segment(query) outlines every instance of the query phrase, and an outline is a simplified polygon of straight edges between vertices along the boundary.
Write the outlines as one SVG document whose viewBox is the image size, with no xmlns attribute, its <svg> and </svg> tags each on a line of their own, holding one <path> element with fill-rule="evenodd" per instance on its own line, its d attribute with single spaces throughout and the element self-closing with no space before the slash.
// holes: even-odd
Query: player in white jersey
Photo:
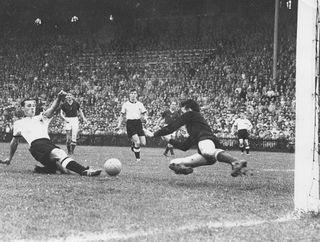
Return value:
<svg viewBox="0 0 320 242">
<path fill-rule="evenodd" d="M 116 130 L 119 130 L 124 118 L 126 119 L 126 125 L 128 138 L 131 140 L 132 144 L 131 150 L 133 151 L 135 155 L 136 161 L 140 161 L 140 147 L 146 145 L 146 139 L 143 127 L 142 122 L 147 122 L 147 111 L 142 103 L 137 100 L 137 91 L 133 88 L 129 93 L 129 100 L 123 103 Z"/>
<path fill-rule="evenodd" d="M 10 148 L 9 157 L 0 162 L 8 165 L 10 164 L 18 146 L 19 142 L 19 137 L 22 137 L 26 140 L 30 147 L 29 151 L 33 157 L 44 166 L 36 166 L 34 171 L 38 173 L 55 174 L 58 169 L 62 173 L 69 173 L 69 170 L 84 176 L 99 176 L 102 170 L 95 170 L 88 167 L 85 167 L 79 164 L 51 141 L 48 132 L 48 126 L 54 114 L 57 110 L 61 102 L 66 97 L 66 92 L 60 91 L 57 97 L 48 109 L 38 115 L 35 115 L 36 111 L 36 99 L 26 99 L 21 102 L 22 111 L 25 113 L 25 117 L 15 122 L 13 126 L 13 137 L 10 143 Z"/>
<path fill-rule="evenodd" d="M 238 134 L 239 146 L 240 149 L 242 154 L 244 154 L 244 150 L 246 150 L 246 154 L 249 154 L 250 149 L 249 142 L 249 132 L 252 128 L 253 127 L 251 122 L 247 119 L 245 113 L 243 112 L 241 112 L 239 118 L 235 120 L 235 121 L 232 128 L 234 130 L 236 129 Z"/>
</svg>

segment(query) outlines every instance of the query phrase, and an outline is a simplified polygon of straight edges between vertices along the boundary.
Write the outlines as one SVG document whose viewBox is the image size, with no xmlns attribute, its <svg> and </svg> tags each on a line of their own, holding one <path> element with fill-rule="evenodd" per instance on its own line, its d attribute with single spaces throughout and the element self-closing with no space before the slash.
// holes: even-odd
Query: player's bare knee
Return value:
<svg viewBox="0 0 320 242">
<path fill-rule="evenodd" d="M 212 164 L 216 163 L 217 160 L 215 158 L 215 153 L 213 152 L 206 152 L 201 154 L 206 160 L 209 166 L 210 165 L 214 165 Z"/>
</svg>

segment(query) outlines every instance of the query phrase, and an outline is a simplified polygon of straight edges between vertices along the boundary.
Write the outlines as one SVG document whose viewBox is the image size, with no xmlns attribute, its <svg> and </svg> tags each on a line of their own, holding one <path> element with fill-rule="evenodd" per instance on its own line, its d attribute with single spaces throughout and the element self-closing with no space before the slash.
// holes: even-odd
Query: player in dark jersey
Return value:
<svg viewBox="0 0 320 242">
<path fill-rule="evenodd" d="M 46 96 L 42 95 L 40 96 L 36 98 L 35 97 L 36 105 L 36 113 L 34 114 L 38 115 L 44 111 L 45 109 L 46 102 L 45 97 Z"/>
<path fill-rule="evenodd" d="M 158 121 L 157 126 L 162 127 L 163 125 L 167 125 L 175 120 L 180 116 L 178 111 L 177 110 L 177 105 L 176 101 L 171 101 L 169 109 L 164 111 L 162 114 L 162 115 Z M 170 151 L 170 155 L 174 155 L 174 152 L 173 147 L 170 143 L 166 143 L 166 148 L 163 154 L 165 155 L 163 156 L 168 156 L 168 152 Z M 175 139 L 176 137 L 176 132 L 171 133 L 163 137 L 162 138 L 166 141 L 170 140 L 171 139 Z"/>
<path fill-rule="evenodd" d="M 79 122 L 78 115 L 79 113 L 81 117 L 84 122 L 87 123 L 87 121 L 80 107 L 80 104 L 76 101 L 71 93 L 68 93 L 66 97 L 66 101 L 62 104 L 60 114 L 61 118 L 65 121 L 66 141 L 67 151 L 68 149 L 68 155 L 73 155 L 77 142 L 77 138 L 79 130 Z"/>
<path fill-rule="evenodd" d="M 177 174 L 189 174 L 193 172 L 193 168 L 208 165 L 212 165 L 217 161 L 227 163 L 231 165 L 232 169 L 231 175 L 235 177 L 246 174 L 247 170 L 246 171 L 247 162 L 242 160 L 242 162 L 225 151 L 219 148 L 219 142 L 217 138 L 213 133 L 209 125 L 200 113 L 200 108 L 197 102 L 190 99 L 181 103 L 181 107 L 182 115 L 174 121 L 154 133 L 154 137 L 160 137 L 171 133 L 180 127 L 185 125 L 190 136 L 184 141 L 182 142 L 172 139 L 168 142 L 175 147 L 184 151 L 188 150 L 193 146 L 197 146 L 198 150 L 198 153 L 184 158 L 178 158 L 171 160 L 169 167 L 171 169 Z"/>
</svg>

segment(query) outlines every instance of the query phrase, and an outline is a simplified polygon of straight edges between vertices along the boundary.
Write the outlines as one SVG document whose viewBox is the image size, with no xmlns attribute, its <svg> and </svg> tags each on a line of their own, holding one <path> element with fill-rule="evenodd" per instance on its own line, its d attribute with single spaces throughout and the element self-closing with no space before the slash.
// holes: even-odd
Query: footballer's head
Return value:
<svg viewBox="0 0 320 242">
<path fill-rule="evenodd" d="M 188 99 L 188 100 L 181 102 L 181 111 L 184 113 L 188 111 L 200 112 L 200 108 L 199 104 L 195 101 L 191 99 Z"/>
<path fill-rule="evenodd" d="M 134 102 L 138 101 L 137 100 L 137 95 L 138 97 L 137 90 L 135 89 L 131 89 L 129 92 L 129 101 Z"/>
<path fill-rule="evenodd" d="M 28 98 L 24 99 L 20 104 L 21 104 L 21 107 L 25 115 L 25 116 L 30 117 L 31 117 L 35 116 L 36 108 L 36 99 L 34 98 Z"/>
<path fill-rule="evenodd" d="M 245 119 L 246 118 L 246 114 L 245 111 L 241 111 L 239 116 L 240 116 L 241 119 Z"/>
<path fill-rule="evenodd" d="M 175 101 L 171 101 L 170 106 L 170 110 L 171 110 L 175 111 L 177 107 L 177 102 Z"/>
<path fill-rule="evenodd" d="M 70 102 L 71 101 L 72 101 L 74 97 L 73 97 L 72 93 L 68 92 L 70 93 L 67 93 L 66 98 L 66 100 Z"/>
</svg>

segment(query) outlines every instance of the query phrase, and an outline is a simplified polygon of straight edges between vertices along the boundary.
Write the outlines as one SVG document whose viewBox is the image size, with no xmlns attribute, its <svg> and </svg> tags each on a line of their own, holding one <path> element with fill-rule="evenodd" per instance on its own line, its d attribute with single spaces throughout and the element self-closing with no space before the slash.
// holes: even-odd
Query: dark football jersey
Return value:
<svg viewBox="0 0 320 242">
<path fill-rule="evenodd" d="M 179 113 L 176 111 L 172 112 L 169 110 L 167 110 L 163 112 L 162 115 L 163 120 L 164 118 L 165 124 L 168 124 L 172 122 L 178 118 L 179 117 Z"/>
<path fill-rule="evenodd" d="M 64 102 L 61 107 L 61 108 L 64 112 L 66 117 L 77 117 L 78 112 L 80 108 L 80 104 L 78 102 L 74 101 L 73 101 L 71 105 L 67 102 Z"/>
<path fill-rule="evenodd" d="M 202 140 L 209 139 L 213 140 L 216 145 L 218 145 L 218 141 L 216 137 L 213 133 L 210 127 L 206 121 L 199 112 L 192 111 L 188 111 L 182 115 L 174 121 L 170 123 L 166 126 L 154 133 L 155 137 L 159 136 L 163 136 L 169 134 L 173 132 L 182 126 L 185 125 L 188 132 L 189 136 L 181 145 L 181 147 L 176 147 L 180 149 L 185 150 L 190 149 L 193 145 L 197 145 L 198 142 Z"/>
</svg>

